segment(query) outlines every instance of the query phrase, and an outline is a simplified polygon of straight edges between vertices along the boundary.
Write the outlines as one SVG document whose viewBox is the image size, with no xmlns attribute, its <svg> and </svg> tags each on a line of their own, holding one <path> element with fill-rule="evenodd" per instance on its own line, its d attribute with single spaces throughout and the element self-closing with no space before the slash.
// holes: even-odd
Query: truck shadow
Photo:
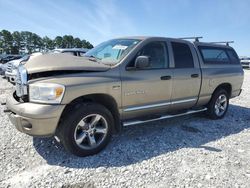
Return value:
<svg viewBox="0 0 250 188">
<path fill-rule="evenodd" d="M 250 108 L 243 107 L 234 105 L 230 105 L 229 111 L 224 119 L 220 120 L 213 120 L 207 119 L 205 115 L 200 113 L 200 114 L 167 120 L 160 121 L 134 126 L 124 128 L 121 134 L 114 136 L 110 144 L 100 153 L 96 155 L 88 157 L 80 158 L 67 153 L 60 144 L 56 143 L 54 139 L 50 138 L 33 138 L 33 144 L 37 152 L 51 165 L 63 166 L 73 168 L 86 168 L 109 167 L 115 167 L 124 166 L 144 161 L 160 155 L 175 151 L 184 148 L 195 148 L 198 150 L 208 150 L 208 152 L 221 152 L 222 148 L 216 148 L 206 145 L 211 142 L 233 134 L 236 134 L 246 129 L 250 128 Z"/>
</svg>

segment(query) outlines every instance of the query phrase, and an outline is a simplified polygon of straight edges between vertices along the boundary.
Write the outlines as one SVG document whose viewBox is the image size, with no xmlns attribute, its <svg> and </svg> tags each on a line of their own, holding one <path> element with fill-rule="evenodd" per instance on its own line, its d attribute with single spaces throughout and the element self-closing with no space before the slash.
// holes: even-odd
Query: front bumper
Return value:
<svg viewBox="0 0 250 188">
<path fill-rule="evenodd" d="M 9 80 L 10 82 L 15 83 L 16 79 L 16 72 L 12 73 L 14 72 L 7 72 L 6 70 L 5 75 Z"/>
<path fill-rule="evenodd" d="M 66 105 L 49 105 L 45 104 L 27 103 L 21 103 L 16 101 L 13 97 L 8 98 L 6 102 L 7 109 L 9 114 L 9 118 L 11 122 L 15 125 L 16 129 L 22 132 L 32 136 L 50 136 L 54 135 L 61 115 L 65 106 Z"/>
</svg>

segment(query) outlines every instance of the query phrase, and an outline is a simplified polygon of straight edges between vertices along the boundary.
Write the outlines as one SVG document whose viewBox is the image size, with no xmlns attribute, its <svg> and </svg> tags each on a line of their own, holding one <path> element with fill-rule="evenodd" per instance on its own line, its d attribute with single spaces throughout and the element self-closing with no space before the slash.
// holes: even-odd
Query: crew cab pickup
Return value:
<svg viewBox="0 0 250 188">
<path fill-rule="evenodd" d="M 79 156 L 93 155 L 102 150 L 108 143 L 112 134 L 121 131 L 123 126 L 127 126 L 199 112 L 205 111 L 211 119 L 219 119 L 224 117 L 229 107 L 229 99 L 240 95 L 244 75 L 238 56 L 232 47 L 223 45 L 199 42 L 190 42 L 186 40 L 158 37 L 128 37 L 115 39 L 102 43 L 86 53 L 83 57 L 69 56 L 62 54 L 45 54 L 33 59 L 29 59 L 25 64 L 18 67 L 15 92 L 6 101 L 6 111 L 11 121 L 19 131 L 34 136 L 55 136 L 57 140 L 61 142 L 68 151 Z"/>
</svg>

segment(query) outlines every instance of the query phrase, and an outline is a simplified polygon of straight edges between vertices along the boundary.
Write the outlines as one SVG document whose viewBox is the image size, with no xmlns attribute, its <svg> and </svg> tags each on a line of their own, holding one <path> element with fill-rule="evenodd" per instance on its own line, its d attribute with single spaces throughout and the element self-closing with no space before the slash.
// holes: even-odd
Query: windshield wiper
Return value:
<svg viewBox="0 0 250 188">
<path fill-rule="evenodd" d="M 88 57 L 89 60 L 97 62 L 95 61 L 100 60 L 102 59 L 100 58 L 98 58 L 92 55 L 88 56 L 86 56 L 84 57 Z"/>
<path fill-rule="evenodd" d="M 106 63 L 102 61 L 101 62 L 102 58 L 99 58 L 92 55 L 88 55 L 90 56 L 83 56 L 88 58 L 88 60 L 96 62 L 109 66 L 113 66 L 115 64 L 111 63 Z"/>
</svg>

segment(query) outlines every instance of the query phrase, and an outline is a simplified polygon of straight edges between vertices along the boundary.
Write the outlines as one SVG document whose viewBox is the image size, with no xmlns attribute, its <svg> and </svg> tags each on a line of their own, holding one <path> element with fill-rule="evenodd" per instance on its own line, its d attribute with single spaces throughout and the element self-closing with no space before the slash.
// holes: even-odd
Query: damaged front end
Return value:
<svg viewBox="0 0 250 188">
<path fill-rule="evenodd" d="M 28 76 L 27 71 L 23 65 L 19 65 L 21 66 L 18 66 L 17 70 L 15 86 L 15 91 L 13 95 L 16 100 L 20 102 L 26 102 L 28 99 Z"/>
</svg>

